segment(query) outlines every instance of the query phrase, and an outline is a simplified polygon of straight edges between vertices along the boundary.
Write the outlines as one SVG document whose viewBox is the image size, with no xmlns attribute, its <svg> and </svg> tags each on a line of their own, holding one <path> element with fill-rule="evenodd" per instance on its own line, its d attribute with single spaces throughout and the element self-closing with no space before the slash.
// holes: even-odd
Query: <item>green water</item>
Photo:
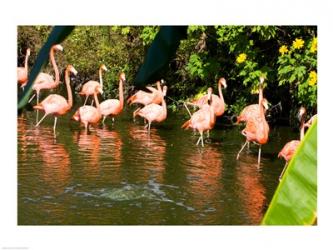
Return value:
<svg viewBox="0 0 333 250">
<path fill-rule="evenodd" d="M 69 120 L 75 109 L 66 116 L 58 119 L 56 139 L 53 134 L 53 119 L 49 116 L 38 128 L 34 128 L 35 112 L 25 112 L 18 117 L 18 225 L 174 225 L 248 225 L 259 224 L 278 184 L 278 177 L 284 165 L 283 160 L 277 158 L 278 152 L 288 140 L 297 138 L 298 134 L 292 133 L 290 128 L 286 127 L 271 128 L 269 143 L 262 148 L 262 160 L 259 170 L 257 166 L 257 146 L 253 145 L 241 155 L 240 160 L 236 160 L 237 153 L 244 142 L 240 127 L 218 125 L 211 133 L 211 139 L 206 141 L 204 149 L 195 145 L 198 137 L 191 131 L 185 131 L 180 128 L 185 120 L 185 116 L 169 113 L 166 121 L 158 125 L 153 125 L 149 136 L 141 120 L 133 122 L 131 118 L 131 109 L 125 110 L 121 116 L 117 117 L 114 126 L 109 118 L 105 126 L 90 129 L 88 134 L 74 121 Z"/>
</svg>

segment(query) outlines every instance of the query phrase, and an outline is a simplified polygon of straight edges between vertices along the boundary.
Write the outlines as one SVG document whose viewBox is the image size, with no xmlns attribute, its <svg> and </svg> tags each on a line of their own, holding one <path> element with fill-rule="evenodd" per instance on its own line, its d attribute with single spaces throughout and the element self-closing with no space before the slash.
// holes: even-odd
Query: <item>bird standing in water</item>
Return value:
<svg viewBox="0 0 333 250">
<path fill-rule="evenodd" d="M 192 128 L 196 130 L 200 133 L 200 136 L 196 144 L 197 145 L 201 142 L 202 147 L 204 147 L 203 136 L 204 131 L 206 131 L 210 130 L 214 127 L 216 119 L 214 109 L 212 105 L 211 106 L 212 98 L 212 88 L 208 88 L 207 101 L 208 103 L 202 105 L 200 109 L 194 113 L 193 114 L 189 120 L 185 122 L 181 127 L 185 129 Z"/>
<path fill-rule="evenodd" d="M 299 119 L 301 124 L 300 127 L 300 140 L 293 140 L 285 144 L 285 145 L 279 153 L 278 156 L 280 158 L 284 158 L 286 162 L 284 167 L 279 177 L 279 179 L 280 181 L 282 177 L 290 160 L 291 160 L 295 152 L 298 147 L 304 136 L 304 132 L 305 126 L 304 120 L 306 111 L 304 107 L 301 107 L 299 111 L 298 116 Z"/>
<path fill-rule="evenodd" d="M 28 80 L 28 59 L 30 55 L 30 49 L 29 47 L 26 51 L 26 53 L 24 67 L 17 67 L 17 80 L 20 85 L 20 88 L 21 86 L 23 90 Z"/>
<path fill-rule="evenodd" d="M 242 131 L 242 134 L 246 137 L 246 141 L 237 155 L 237 161 L 239 158 L 240 154 L 246 145 L 250 143 L 251 142 L 253 142 L 259 145 L 258 160 L 258 166 L 260 165 L 261 155 L 261 145 L 265 144 L 268 142 L 269 130 L 269 126 L 265 118 L 263 102 L 263 86 L 264 78 L 260 76 L 259 89 L 259 103 L 258 101 L 259 109 L 259 113 L 256 115 L 251 116 L 247 121 L 246 126 Z"/>
<path fill-rule="evenodd" d="M 70 84 L 70 72 L 71 72 L 75 75 L 78 73 L 72 65 L 68 65 L 65 72 L 65 81 L 67 89 L 68 100 L 66 100 L 63 96 L 56 94 L 52 94 L 47 97 L 40 103 L 34 106 L 33 108 L 39 110 L 43 110 L 45 113 L 41 120 L 36 124 L 36 128 L 41 123 L 46 116 L 50 114 L 54 115 L 54 125 L 53 129 L 55 134 L 56 125 L 58 116 L 63 115 L 68 112 L 71 108 L 73 104 L 72 92 Z"/>
</svg>

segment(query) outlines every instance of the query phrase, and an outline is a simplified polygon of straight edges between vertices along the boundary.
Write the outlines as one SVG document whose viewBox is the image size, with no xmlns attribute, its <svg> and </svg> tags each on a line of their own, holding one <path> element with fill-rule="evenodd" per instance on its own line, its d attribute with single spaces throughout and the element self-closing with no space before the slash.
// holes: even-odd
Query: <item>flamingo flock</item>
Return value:
<svg viewBox="0 0 333 250">
<path fill-rule="evenodd" d="M 65 82 L 67 90 L 67 101 L 63 96 L 56 94 L 50 94 L 43 101 L 39 102 L 40 91 L 54 89 L 60 84 L 60 79 L 59 70 L 55 60 L 55 52 L 64 50 L 60 43 L 52 46 L 49 54 L 49 58 L 54 71 L 54 77 L 46 73 L 39 73 L 31 88 L 36 92 L 29 101 L 30 103 L 36 95 L 37 97 L 37 103 L 32 107 L 37 111 L 36 120 L 36 126 L 37 128 L 48 115 L 54 116 L 54 122 L 53 131 L 56 136 L 56 126 L 58 117 L 63 115 L 69 112 L 73 105 L 73 96 L 70 83 L 70 74 L 78 75 L 72 64 L 67 66 L 65 72 Z M 115 117 L 122 113 L 124 106 L 124 86 L 126 83 L 126 77 L 124 72 L 119 73 L 119 99 L 109 99 L 99 102 L 98 95 L 103 93 L 103 80 L 102 73 L 109 71 L 103 63 L 99 68 L 99 82 L 91 80 L 83 84 L 82 88 L 78 95 L 85 96 L 83 106 L 79 107 L 72 117 L 73 120 L 79 122 L 84 125 L 86 131 L 88 131 L 90 125 L 96 126 L 100 121 L 104 124 L 106 118 L 111 116 L 113 123 Z M 218 95 L 214 94 L 212 86 L 207 89 L 207 94 L 197 100 L 187 103 L 198 108 L 193 114 L 187 109 L 191 118 L 182 124 L 181 128 L 186 129 L 191 128 L 199 133 L 199 138 L 195 144 L 204 147 L 204 131 L 209 138 L 209 133 L 214 127 L 216 122 L 216 118 L 223 115 L 225 111 L 225 104 L 222 90 L 227 88 L 226 80 L 222 76 L 217 83 Z M 237 124 L 241 123 L 245 123 L 245 128 L 240 132 L 245 138 L 245 142 L 235 158 L 238 160 L 246 145 L 249 147 L 250 143 L 258 144 L 258 166 L 260 165 L 261 157 L 261 147 L 268 142 L 270 129 L 265 117 L 265 114 L 268 109 L 268 101 L 263 95 L 263 89 L 264 77 L 259 77 L 259 94 L 258 103 L 246 106 L 237 118 Z M 151 123 L 161 123 L 167 119 L 167 105 L 165 100 L 167 93 L 167 85 L 161 86 L 161 81 L 156 81 L 156 88 L 149 86 L 146 87 L 148 91 L 139 90 L 127 99 L 127 105 L 137 104 L 142 105 L 133 112 L 133 119 L 138 116 L 143 118 L 146 124 L 145 127 L 150 134 Z M 280 180 L 288 163 L 291 159 L 304 136 L 304 128 L 310 126 L 317 117 L 317 115 L 313 116 L 308 122 L 304 123 L 305 115 L 305 109 L 302 107 L 299 111 L 299 118 L 301 123 L 300 132 L 300 140 L 294 140 L 287 143 L 277 156 L 285 159 L 286 164 L 279 178 Z M 28 80 L 28 61 L 30 54 L 29 47 L 26 51 L 24 67 L 17 67 L 17 81 L 21 88 L 24 88 Z M 38 111 L 44 111 L 44 115 L 38 122 Z M 86 104 L 90 96 L 94 96 L 90 106 Z"/>
</svg>

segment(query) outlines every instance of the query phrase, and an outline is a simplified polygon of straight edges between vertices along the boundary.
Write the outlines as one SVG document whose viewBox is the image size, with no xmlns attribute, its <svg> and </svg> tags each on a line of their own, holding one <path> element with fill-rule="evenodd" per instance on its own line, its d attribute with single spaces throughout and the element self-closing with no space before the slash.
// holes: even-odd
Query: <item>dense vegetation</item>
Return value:
<svg viewBox="0 0 333 250">
<path fill-rule="evenodd" d="M 184 100 L 204 93 L 208 86 L 213 86 L 216 92 L 216 84 L 218 79 L 223 76 L 227 79 L 228 87 L 224 92 L 225 99 L 227 104 L 227 114 L 231 115 L 237 113 L 247 104 L 257 102 L 257 95 L 258 79 L 261 74 L 266 76 L 266 87 L 264 93 L 271 104 L 282 103 L 282 116 L 293 119 L 300 105 L 304 105 L 307 109 L 309 115 L 316 113 L 317 99 L 317 28 L 310 26 L 189 26 L 187 32 L 187 39 L 182 40 L 175 57 L 171 62 L 164 78 L 169 86 L 168 96 L 175 100 Z M 128 82 L 127 89 L 131 85 L 148 49 L 159 29 L 157 26 L 77 26 L 63 44 L 64 52 L 57 54 L 57 61 L 62 73 L 68 63 L 73 64 L 79 73 L 75 81 L 77 88 L 88 79 L 98 79 L 97 71 L 100 64 L 104 63 L 110 71 L 105 74 L 105 97 L 117 95 L 117 75 L 121 70 L 125 71 Z M 34 62 L 37 54 L 52 28 L 47 26 L 18 26 L 18 64 L 23 65 L 25 50 L 28 46 L 32 51 L 29 61 L 30 67 Z M 179 101 L 169 102 L 171 108 L 175 108 Z M 50 64 L 45 71 L 51 71 Z"/>
</svg>

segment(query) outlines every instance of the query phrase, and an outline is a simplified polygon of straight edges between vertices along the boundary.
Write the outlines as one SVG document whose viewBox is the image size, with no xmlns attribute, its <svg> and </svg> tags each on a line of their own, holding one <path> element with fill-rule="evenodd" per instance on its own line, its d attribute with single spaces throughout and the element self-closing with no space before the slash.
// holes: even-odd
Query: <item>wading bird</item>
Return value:
<svg viewBox="0 0 333 250">
<path fill-rule="evenodd" d="M 94 95 L 94 99 L 96 103 L 96 107 L 92 106 L 85 105 L 80 107 L 75 113 L 72 117 L 73 120 L 81 122 L 85 127 L 85 131 L 88 132 L 89 126 L 90 124 L 95 125 L 99 122 L 102 116 L 101 115 L 99 108 L 100 107 L 99 102 L 97 96 L 98 91 L 95 91 L 93 95 Z"/>
<path fill-rule="evenodd" d="M 114 121 L 114 117 L 122 112 L 124 104 L 124 97 L 123 90 L 125 82 L 126 82 L 125 73 L 122 72 L 119 76 L 119 100 L 117 99 L 110 99 L 103 101 L 100 105 L 100 112 L 103 117 L 103 125 L 107 116 L 112 116 L 112 120 Z"/>
<path fill-rule="evenodd" d="M 246 122 L 253 117 L 258 116 L 259 114 L 259 104 L 253 104 L 247 106 L 242 110 L 240 114 L 237 118 L 237 122 L 236 123 L 238 124 L 242 122 Z M 263 98 L 263 102 L 264 112 L 265 114 L 268 109 L 268 102 L 266 98 Z"/>
<path fill-rule="evenodd" d="M 17 80 L 20 85 L 20 88 L 21 86 L 23 90 L 28 80 L 28 59 L 30 55 L 30 49 L 29 47 L 26 51 L 26 53 L 24 67 L 17 67 Z"/>
<path fill-rule="evenodd" d="M 246 141 L 237 155 L 237 161 L 239 158 L 240 154 L 246 145 L 250 143 L 251 142 L 253 142 L 259 145 L 258 160 L 258 166 L 260 165 L 261 151 L 261 145 L 266 144 L 268 140 L 269 132 L 269 126 L 265 118 L 263 103 L 263 86 L 264 78 L 260 76 L 259 91 L 259 114 L 256 116 L 251 117 L 247 120 L 246 127 L 242 130 L 242 134 L 246 137 Z"/>
<path fill-rule="evenodd" d="M 103 92 L 103 86 L 102 71 L 107 71 L 106 65 L 102 64 L 99 69 L 99 82 L 91 80 L 87 82 L 83 85 L 81 90 L 79 93 L 79 95 L 86 96 L 85 100 L 83 105 L 85 105 L 87 101 L 89 96 L 92 95 L 96 92 L 96 94 L 100 93 L 101 95 Z"/>
<path fill-rule="evenodd" d="M 298 116 L 299 119 L 301 124 L 300 127 L 300 140 L 293 140 L 285 144 L 285 145 L 279 153 L 278 156 L 280 158 L 284 158 L 286 162 L 284 167 L 279 177 L 279 179 L 280 181 L 282 177 L 290 160 L 291 160 L 296 150 L 304 136 L 304 132 L 305 126 L 304 120 L 306 111 L 304 107 L 301 107 L 299 111 Z"/>
<path fill-rule="evenodd" d="M 52 46 L 49 55 L 50 60 L 52 64 L 55 74 L 55 79 L 50 75 L 46 73 L 40 72 L 42 73 L 39 73 L 34 82 L 32 89 L 36 91 L 36 94 L 35 94 L 30 98 L 29 102 L 33 101 L 34 96 L 37 95 L 37 104 L 39 104 L 39 94 L 42 89 L 51 89 L 56 88 L 59 84 L 60 79 L 59 72 L 54 56 L 55 51 L 63 51 L 63 47 L 59 44 Z M 39 110 L 37 109 L 36 120 L 36 124 L 38 121 Z"/>
<path fill-rule="evenodd" d="M 200 136 L 196 144 L 197 145 L 201 142 L 202 147 L 204 147 L 203 136 L 203 132 L 209 130 L 210 130 L 214 127 L 216 118 L 213 106 L 211 105 L 212 99 L 212 87 L 208 88 L 208 94 L 207 103 L 201 106 L 201 108 L 190 116 L 192 117 L 182 125 L 182 128 L 186 129 L 191 128 L 198 131 L 200 134 Z"/>
<path fill-rule="evenodd" d="M 212 98 L 211 105 L 212 106 L 216 117 L 223 115 L 223 114 L 225 110 L 225 104 L 222 92 L 222 86 L 225 88 L 227 88 L 227 86 L 225 78 L 223 78 L 223 77 L 219 79 L 218 84 L 218 88 L 219 96 L 214 94 L 211 94 L 211 100 Z M 202 97 L 189 104 L 196 106 L 197 106 L 200 108 L 208 102 L 208 94 L 207 94 Z"/>
<path fill-rule="evenodd" d="M 147 92 L 140 90 L 130 97 L 128 98 L 127 103 L 131 105 L 135 103 L 142 104 L 145 106 L 152 103 L 159 104 L 161 104 L 163 99 L 163 95 L 161 87 L 160 81 L 158 81 L 156 82 L 157 88 L 156 90 L 154 87 L 147 86 L 146 88 L 152 92 Z M 141 108 L 142 107 L 140 107 L 133 112 L 133 118 L 134 118 Z"/>
<path fill-rule="evenodd" d="M 167 86 L 163 86 L 162 94 L 163 93 L 162 105 L 160 105 L 153 103 L 147 105 L 138 111 L 136 114 L 142 117 L 148 121 L 148 124 L 144 127 L 147 128 L 148 126 L 148 132 L 150 132 L 150 127 L 152 122 L 160 122 L 164 121 L 167 117 L 167 108 L 165 100 L 165 97 L 167 93 Z"/>
<path fill-rule="evenodd" d="M 68 65 L 65 72 L 65 81 L 67 89 L 68 100 L 66 100 L 63 96 L 56 94 L 52 94 L 47 97 L 40 103 L 34 106 L 33 108 L 39 110 L 43 110 L 45 113 L 41 120 L 36 124 L 36 128 L 41 123 L 46 116 L 50 114 L 54 115 L 54 125 L 53 129 L 55 134 L 56 125 L 58 116 L 63 115 L 68 112 L 71 108 L 73 104 L 72 92 L 70 84 L 70 72 L 71 72 L 75 75 L 78 73 L 72 65 Z"/>
</svg>

